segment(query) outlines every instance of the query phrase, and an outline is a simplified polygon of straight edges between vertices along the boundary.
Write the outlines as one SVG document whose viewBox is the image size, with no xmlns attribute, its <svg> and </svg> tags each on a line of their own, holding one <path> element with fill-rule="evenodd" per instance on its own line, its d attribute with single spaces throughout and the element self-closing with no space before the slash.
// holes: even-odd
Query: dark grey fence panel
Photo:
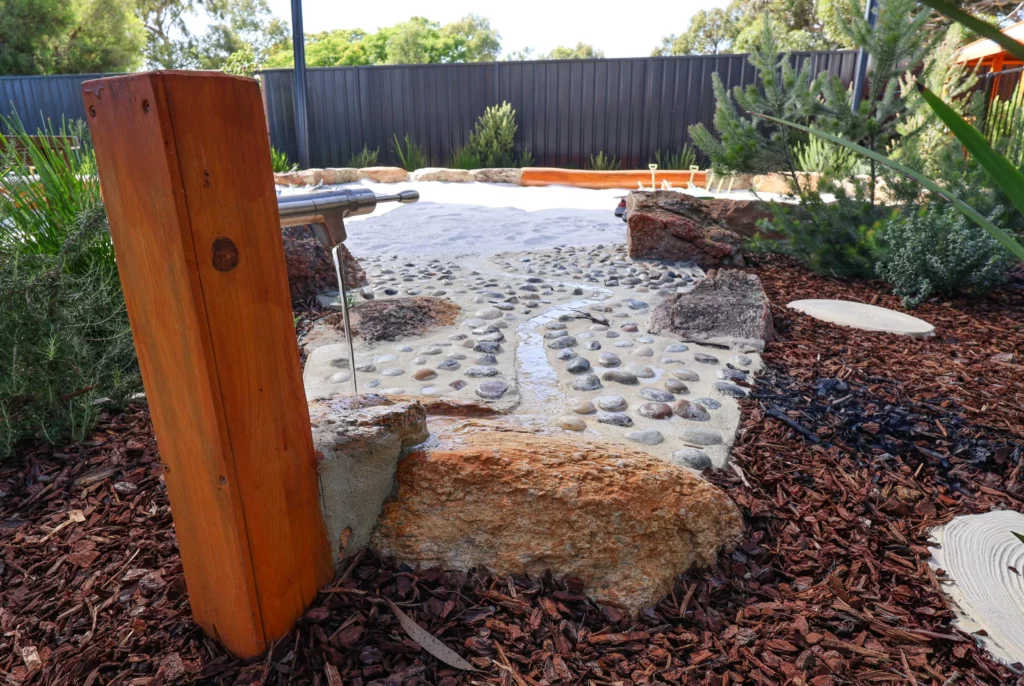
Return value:
<svg viewBox="0 0 1024 686">
<path fill-rule="evenodd" d="M 107 74 L 77 74 L 73 75 L 0 77 L 0 114 L 9 119 L 16 113 L 28 131 L 34 132 L 47 126 L 47 121 L 51 122 L 54 128 L 58 128 L 63 117 L 70 120 L 85 118 L 85 113 L 81 95 L 81 85 L 84 81 L 111 75 Z M 6 131 L 6 127 L 0 122 L 0 130 Z"/>
<path fill-rule="evenodd" d="M 657 150 L 676 150 L 689 140 L 688 127 L 699 122 L 712 127 L 714 104 L 711 75 L 717 73 L 727 88 L 754 83 L 755 74 L 745 55 L 700 56 L 517 62 L 446 65 L 418 65 L 318 68 L 309 70 L 309 110 L 312 163 L 316 166 L 345 166 L 364 144 L 380 150 L 381 164 L 394 164 L 393 137 L 407 134 L 421 146 L 431 165 L 445 166 L 453 150 L 466 144 L 475 121 L 487 106 L 508 100 L 517 111 L 517 148 L 529 150 L 539 166 L 587 167 L 590 156 L 603 151 L 629 167 L 644 167 Z M 296 158 L 292 70 L 268 70 L 262 74 L 271 139 L 275 146 Z M 852 80 L 856 52 L 849 51 L 792 54 L 796 67 L 809 60 L 814 73 L 829 71 L 847 84 Z"/>
</svg>

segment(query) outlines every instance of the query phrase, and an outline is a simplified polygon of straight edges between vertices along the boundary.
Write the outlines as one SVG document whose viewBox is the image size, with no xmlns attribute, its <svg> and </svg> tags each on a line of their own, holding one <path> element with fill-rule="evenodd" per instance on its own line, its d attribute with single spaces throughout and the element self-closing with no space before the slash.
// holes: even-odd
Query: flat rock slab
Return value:
<svg viewBox="0 0 1024 686">
<path fill-rule="evenodd" d="M 998 658 L 1009 664 L 1024 662 L 1024 576 L 1016 570 L 1024 570 L 1024 544 L 1014 536 L 1014 532 L 1024 533 L 1024 514 L 1013 511 L 993 511 L 988 513 L 958 517 L 932 533 L 941 546 L 932 549 L 934 566 L 945 570 L 949 578 L 942 581 L 943 590 L 951 596 L 961 629 L 982 637 L 987 648 Z"/>
<path fill-rule="evenodd" d="M 924 320 L 893 310 L 872 305 L 850 301 L 818 299 L 792 301 L 787 307 L 806 314 L 819 320 L 869 331 L 878 331 L 906 335 L 917 338 L 927 337 L 934 334 L 934 327 Z"/>
</svg>

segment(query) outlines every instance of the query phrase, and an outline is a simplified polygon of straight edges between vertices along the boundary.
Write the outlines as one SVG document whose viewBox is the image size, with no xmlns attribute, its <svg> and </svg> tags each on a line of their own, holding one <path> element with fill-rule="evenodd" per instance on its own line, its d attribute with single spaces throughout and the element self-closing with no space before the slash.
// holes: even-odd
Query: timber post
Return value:
<svg viewBox="0 0 1024 686">
<path fill-rule="evenodd" d="M 333 578 L 332 556 L 319 503 L 316 462 L 302 380 L 284 258 L 265 116 L 259 87 L 254 80 L 209 71 L 139 73 L 84 82 L 82 90 L 122 285 L 165 476 L 193 615 L 204 630 L 240 658 L 257 656 L 291 629 L 321 587 Z"/>
</svg>

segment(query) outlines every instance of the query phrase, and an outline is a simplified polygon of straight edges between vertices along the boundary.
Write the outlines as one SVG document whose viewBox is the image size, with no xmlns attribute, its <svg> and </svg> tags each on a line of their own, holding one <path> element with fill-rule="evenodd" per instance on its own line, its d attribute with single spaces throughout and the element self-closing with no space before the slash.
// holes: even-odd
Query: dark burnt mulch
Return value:
<svg viewBox="0 0 1024 686">
<path fill-rule="evenodd" d="M 575 581 L 403 569 L 368 555 L 354 559 L 317 601 L 297 630 L 277 643 L 265 659 L 246 665 L 226 655 L 192 623 L 148 416 L 143 408 L 106 419 L 91 441 L 60 451 L 42 447 L 0 467 L 0 678 L 10 683 L 161 684 L 180 682 L 298 684 L 416 684 L 813 683 L 1005 684 L 1019 682 L 1017 673 L 988 659 L 967 636 L 954 629 L 934 574 L 925 563 L 928 529 L 956 515 L 1000 507 L 1021 509 L 1020 443 L 1024 292 L 1009 289 L 983 302 L 929 303 L 916 312 L 936 324 L 938 337 L 919 341 L 832 327 L 784 309 L 789 299 L 837 296 L 894 306 L 896 301 L 871 285 L 843 284 L 812 275 L 783 258 L 762 258 L 758 271 L 772 300 L 779 339 L 764 355 L 770 367 L 743 402 L 746 419 L 733 456 L 744 476 L 723 472 L 710 477 L 738 502 L 748 523 L 745 542 L 710 569 L 687 573 L 661 603 L 632 619 L 586 599 Z M 392 600 L 483 671 L 462 674 L 430 657 L 402 632 L 382 597 Z"/>
</svg>

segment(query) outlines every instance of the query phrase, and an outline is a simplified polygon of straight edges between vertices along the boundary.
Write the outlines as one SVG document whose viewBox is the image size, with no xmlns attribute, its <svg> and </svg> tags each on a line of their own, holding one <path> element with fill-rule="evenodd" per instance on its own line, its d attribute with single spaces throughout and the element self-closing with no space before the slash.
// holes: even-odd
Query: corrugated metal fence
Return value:
<svg viewBox="0 0 1024 686">
<path fill-rule="evenodd" d="M 727 87 L 753 83 L 754 71 L 744 55 L 643 58 L 318 68 L 308 70 L 308 105 L 311 159 L 313 166 L 347 166 L 352 155 L 366 145 L 380 150 L 381 164 L 398 162 L 391 146 L 394 134 L 408 135 L 421 146 L 433 166 L 447 165 L 452 149 L 464 145 L 475 122 L 487 106 L 509 100 L 517 112 L 517 149 L 528 149 L 539 166 L 583 167 L 599 150 L 620 159 L 624 167 L 644 168 L 656 150 L 676 150 L 688 140 L 687 127 L 700 121 L 711 127 L 714 108 L 711 75 L 717 72 Z M 61 117 L 84 118 L 79 84 L 95 75 L 61 76 L 0 78 L 0 113 L 9 114 L 11 101 L 29 130 L 39 127 L 46 118 L 59 122 Z M 261 75 L 272 144 L 296 160 L 293 71 L 270 69 Z M 855 51 L 794 53 L 797 64 L 810 59 L 813 72 L 829 71 L 848 83 L 852 80 Z"/>
</svg>

